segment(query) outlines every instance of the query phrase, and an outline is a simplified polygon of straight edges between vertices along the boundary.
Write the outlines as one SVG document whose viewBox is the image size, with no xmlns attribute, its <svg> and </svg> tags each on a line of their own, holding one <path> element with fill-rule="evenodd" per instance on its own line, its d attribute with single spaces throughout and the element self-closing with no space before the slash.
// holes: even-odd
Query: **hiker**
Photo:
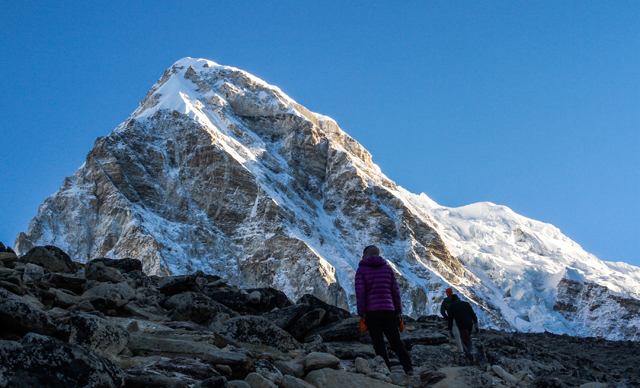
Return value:
<svg viewBox="0 0 640 388">
<path fill-rule="evenodd" d="M 471 346 L 471 333 L 474 328 L 476 333 L 478 333 L 478 319 L 471 306 L 468 302 L 462 301 L 457 295 L 453 294 L 451 296 L 451 303 L 447 311 L 448 319 L 448 328 L 453 335 L 452 331 L 454 323 L 457 327 L 459 332 L 459 337 L 465 348 L 461 350 L 469 350 Z"/>
<path fill-rule="evenodd" d="M 447 311 L 453 301 L 453 292 L 452 288 L 447 288 L 445 292 L 446 292 L 446 297 L 443 301 L 441 305 L 440 312 L 443 317 L 447 322 L 448 326 L 449 318 Z M 450 337 L 455 342 L 459 352 L 463 352 L 464 350 L 458 327 L 454 320 L 452 327 L 449 327 L 449 331 Z"/>
<path fill-rule="evenodd" d="M 384 360 L 387 366 L 390 367 L 387 351 L 385 345 L 383 334 L 389 342 L 392 350 L 396 353 L 406 374 L 412 373 L 413 369 L 410 357 L 400 338 L 399 325 L 403 330 L 401 297 L 394 271 L 380 255 L 379 249 L 374 244 L 365 248 L 355 276 L 355 288 L 357 299 L 357 312 L 360 317 L 361 329 L 364 333 L 368 328 L 376 355 L 380 355 Z"/>
</svg>

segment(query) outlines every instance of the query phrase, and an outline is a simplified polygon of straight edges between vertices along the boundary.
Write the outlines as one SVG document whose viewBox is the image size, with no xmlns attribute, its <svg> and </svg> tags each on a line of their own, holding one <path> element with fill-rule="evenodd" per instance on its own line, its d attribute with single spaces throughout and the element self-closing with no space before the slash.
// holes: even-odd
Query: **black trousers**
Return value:
<svg viewBox="0 0 640 388">
<path fill-rule="evenodd" d="M 384 335 L 389 342 L 392 350 L 396 353 L 403 368 L 406 373 L 410 372 L 413 369 L 410 357 L 400 337 L 397 320 L 393 311 L 375 311 L 373 312 L 368 312 L 365 317 L 365 322 L 373 343 L 375 353 L 383 358 L 388 367 L 390 366 L 387 352 L 384 340 Z"/>
</svg>

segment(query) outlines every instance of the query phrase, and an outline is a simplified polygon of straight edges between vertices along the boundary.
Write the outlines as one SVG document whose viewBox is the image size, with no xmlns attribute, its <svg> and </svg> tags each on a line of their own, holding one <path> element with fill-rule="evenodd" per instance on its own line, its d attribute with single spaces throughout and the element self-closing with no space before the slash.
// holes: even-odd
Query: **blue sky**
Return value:
<svg viewBox="0 0 640 388">
<path fill-rule="evenodd" d="M 364 145 L 387 176 L 414 193 L 424 192 L 439 204 L 456 207 L 484 200 L 508 206 L 521 215 L 552 224 L 601 260 L 640 263 L 640 1 L 506 1 L 484 2 L 416 1 L 323 2 L 291 1 L 3 1 L 0 5 L 0 188 L 0 241 L 11 246 L 18 232 L 26 230 L 40 203 L 83 163 L 97 136 L 105 136 L 132 112 L 164 70 L 183 56 L 200 57 L 247 71 L 275 85 L 305 107 L 336 119 L 340 127 Z"/>
</svg>

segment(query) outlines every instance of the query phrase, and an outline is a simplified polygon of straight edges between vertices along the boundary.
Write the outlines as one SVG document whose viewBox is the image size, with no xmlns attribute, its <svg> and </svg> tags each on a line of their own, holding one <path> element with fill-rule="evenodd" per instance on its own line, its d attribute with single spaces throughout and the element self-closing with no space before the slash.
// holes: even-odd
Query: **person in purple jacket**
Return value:
<svg viewBox="0 0 640 388">
<path fill-rule="evenodd" d="M 381 256 L 379 250 L 374 244 L 365 248 L 355 276 L 355 288 L 357 300 L 357 313 L 364 321 L 371 337 L 376 355 L 380 355 L 385 360 L 386 364 L 390 366 L 383 335 L 387 338 L 393 350 L 397 355 L 405 373 L 410 374 L 413 370 L 411 359 L 402 342 L 397 324 L 401 318 L 402 310 L 401 298 L 396 278 L 393 270 Z"/>
</svg>

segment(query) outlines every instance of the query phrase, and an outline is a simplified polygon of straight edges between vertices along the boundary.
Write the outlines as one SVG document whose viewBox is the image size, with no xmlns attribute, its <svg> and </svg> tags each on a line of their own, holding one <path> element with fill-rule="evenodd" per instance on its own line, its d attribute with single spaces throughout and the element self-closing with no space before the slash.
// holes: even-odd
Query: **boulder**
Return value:
<svg viewBox="0 0 640 388">
<path fill-rule="evenodd" d="M 173 296 L 173 295 L 188 291 L 200 292 L 205 285 L 216 282 L 221 279 L 220 277 L 206 274 L 201 271 L 197 271 L 196 273 L 188 275 L 184 275 L 164 277 L 158 285 L 159 291 L 167 296 Z"/>
<path fill-rule="evenodd" d="M 305 314 L 290 327 L 287 331 L 292 334 L 293 337 L 300 341 L 303 339 L 305 334 L 319 326 L 323 319 L 326 312 L 324 309 L 319 308 L 310 311 Z"/>
<path fill-rule="evenodd" d="M 359 318 L 356 317 L 352 318 L 348 318 L 311 331 L 305 336 L 305 343 L 317 335 L 321 336 L 325 342 L 338 341 L 358 341 L 362 335 L 359 326 Z"/>
<path fill-rule="evenodd" d="M 43 267 L 53 272 L 64 273 L 75 273 L 80 269 L 63 250 L 54 246 L 46 245 L 48 246 L 37 246 L 28 251 L 24 256 L 20 257 L 19 261 L 23 263 L 32 263 Z"/>
<path fill-rule="evenodd" d="M 85 291 L 84 287 L 87 281 L 84 277 L 80 277 L 68 274 L 52 273 L 45 277 L 45 282 L 54 288 L 58 289 L 62 289 L 70 291 L 77 295 L 82 295 Z"/>
<path fill-rule="evenodd" d="M 180 378 L 187 383 L 191 384 L 214 377 L 221 376 L 210 363 L 188 358 L 180 357 L 144 365 L 138 366 L 128 371 L 129 374 L 138 375 L 159 374 L 167 377 Z"/>
<path fill-rule="evenodd" d="M 415 365 L 420 365 L 423 369 L 430 370 L 437 370 L 443 367 L 452 365 L 463 366 L 467 366 L 471 365 L 464 353 L 461 353 L 456 350 L 452 350 L 447 346 L 435 346 L 415 345 L 409 353 Z"/>
<path fill-rule="evenodd" d="M 124 308 L 131 316 L 138 317 L 153 321 L 161 322 L 169 320 L 166 310 L 161 307 L 153 298 L 143 298 L 134 300 L 126 304 Z"/>
<path fill-rule="evenodd" d="M 404 386 L 419 387 L 422 385 L 419 376 L 415 375 L 408 375 L 403 372 L 392 372 L 388 377 L 392 384 L 399 386 Z"/>
<path fill-rule="evenodd" d="M 231 380 L 233 381 L 228 381 L 228 387 L 231 388 L 251 388 L 251 386 L 247 383 L 245 381 L 239 380 Z"/>
<path fill-rule="evenodd" d="M 138 270 L 134 270 L 126 273 L 124 275 L 130 285 L 134 288 L 144 288 L 151 287 L 153 284 L 152 279 L 143 272 Z"/>
<path fill-rule="evenodd" d="M 289 375 L 285 375 L 282 380 L 280 384 L 280 388 L 314 388 L 316 387 L 312 385 L 299 378 Z"/>
<path fill-rule="evenodd" d="M 0 382 L 5 381 L 1 386 L 18 387 L 61 387 L 78 388 L 82 387 L 93 388 L 124 388 L 124 372 L 111 361 L 95 353 L 89 351 L 77 345 L 65 343 L 54 338 L 33 333 L 29 333 L 20 342 L 6 341 L 0 341 Z"/>
<path fill-rule="evenodd" d="M 417 331 L 410 332 L 406 331 L 401 334 L 401 338 L 407 350 L 410 350 L 413 346 L 418 345 L 438 345 L 442 344 L 449 343 L 449 337 L 441 333 L 435 333 L 422 330 L 415 330 Z"/>
<path fill-rule="evenodd" d="M 208 353 L 215 353 L 220 352 L 216 346 L 203 342 L 197 342 L 184 340 L 156 337 L 143 332 L 134 332 L 130 334 L 127 346 L 135 356 L 161 356 L 171 358 L 183 357 L 194 358 L 202 358 Z M 226 362 L 218 362 L 223 364 Z"/>
<path fill-rule="evenodd" d="M 368 362 L 368 361 L 362 358 L 359 357 L 355 359 L 354 364 L 357 373 L 360 373 L 366 375 L 370 373 L 372 373 L 372 371 Z"/>
<path fill-rule="evenodd" d="M 68 291 L 61 290 L 55 289 L 48 290 L 55 293 L 55 298 L 53 306 L 63 308 L 67 308 L 71 306 L 80 304 L 84 299 L 78 296 L 74 295 Z"/>
<path fill-rule="evenodd" d="M 312 352 L 303 359 L 303 365 L 306 373 L 316 370 L 326 368 L 338 368 L 340 364 L 340 359 L 334 356 L 324 353 Z"/>
<path fill-rule="evenodd" d="M 179 377 L 169 377 L 162 375 L 152 373 L 140 374 L 127 371 L 125 382 L 126 382 L 126 388 L 147 388 L 151 387 L 158 388 L 188 388 L 189 385 Z"/>
<path fill-rule="evenodd" d="M 239 314 L 222 304 L 215 301 L 203 294 L 189 291 L 174 295 L 165 302 L 165 307 L 172 309 L 169 314 L 169 318 L 173 321 L 191 321 L 200 324 L 207 322 L 215 315 L 219 313 L 225 313 L 231 316 L 239 316 Z"/>
<path fill-rule="evenodd" d="M 129 273 L 133 271 L 143 271 L 143 266 L 141 261 L 137 259 L 127 258 L 120 259 L 98 258 L 91 261 L 94 262 L 101 262 L 107 267 L 117 269 L 120 273 L 124 274 Z"/>
<path fill-rule="evenodd" d="M 324 342 L 325 345 L 332 348 L 334 351 L 336 356 L 341 359 L 354 359 L 358 357 L 369 359 L 375 357 L 375 352 L 371 344 L 366 344 L 358 342 Z"/>
<path fill-rule="evenodd" d="M 285 352 L 301 348 L 300 344 L 287 332 L 268 321 L 262 318 L 254 316 L 242 316 L 229 319 L 221 324 L 217 332 L 217 341 L 220 341 L 219 345 L 223 346 L 227 344 L 252 348 L 259 348 L 263 347 L 272 348 Z"/>
<path fill-rule="evenodd" d="M 251 288 L 246 290 L 247 294 L 247 302 L 249 306 L 251 306 L 256 313 L 266 312 L 271 311 L 275 308 L 281 309 L 283 308 L 292 306 L 293 302 L 287 297 L 285 293 L 274 288 L 269 287 L 267 288 Z"/>
<path fill-rule="evenodd" d="M 306 304 L 296 304 L 291 306 L 290 306 L 279 309 L 276 309 L 268 313 L 260 315 L 263 318 L 270 321 L 277 326 L 283 329 L 287 329 L 302 316 L 308 311 L 310 306 Z"/>
<path fill-rule="evenodd" d="M 23 335 L 30 332 L 47 335 L 53 335 L 57 333 L 57 328 L 51 316 L 45 311 L 35 306 L 23 298 L 0 287 L 0 329 Z"/>
<path fill-rule="evenodd" d="M 370 360 L 369 361 L 369 365 L 371 369 L 372 373 L 379 373 L 385 375 L 389 375 L 390 371 L 384 360 L 381 356 L 377 356 Z"/>
<path fill-rule="evenodd" d="M 485 372 L 479 370 L 472 367 L 444 367 L 439 370 L 439 372 L 444 373 L 447 377 L 430 386 L 433 388 L 447 388 L 470 387 L 486 387 L 493 386 L 494 382 L 493 378 Z"/>
<path fill-rule="evenodd" d="M 420 377 L 421 384 L 432 385 L 436 383 L 441 380 L 445 379 L 447 377 L 444 373 L 432 370 L 421 371 L 419 378 Z"/>
<path fill-rule="evenodd" d="M 194 384 L 192 388 L 229 388 L 230 386 L 228 383 L 226 378 L 222 376 L 215 376 L 217 377 L 212 377 L 202 381 Z"/>
<path fill-rule="evenodd" d="M 126 283 L 122 282 L 117 284 L 107 283 L 101 283 L 91 288 L 82 294 L 82 298 L 91 302 L 95 307 L 101 311 L 122 307 L 135 298 L 136 298 L 136 293 L 134 289 Z"/>
<path fill-rule="evenodd" d="M 324 325 L 352 317 L 348 311 L 335 306 L 329 304 L 310 294 L 305 294 L 296 302 L 297 304 L 304 303 L 309 305 L 311 309 L 315 309 L 320 308 L 324 309 L 326 313 L 321 324 Z"/>
<path fill-rule="evenodd" d="M 30 263 L 27 263 L 23 275 L 23 281 L 26 283 L 37 283 L 42 281 L 45 276 L 45 269 L 41 266 Z"/>
<path fill-rule="evenodd" d="M 245 382 L 252 388 L 277 388 L 277 385 L 261 375 L 257 373 L 253 372 L 254 373 L 249 373 L 245 379 Z"/>
<path fill-rule="evenodd" d="M 70 325 L 71 329 L 68 343 L 77 344 L 89 350 L 104 356 L 117 355 L 124 349 L 128 342 L 129 338 L 129 332 L 123 327 L 106 319 L 85 313 L 75 312 L 71 314 Z"/>
<path fill-rule="evenodd" d="M 255 369 L 255 372 L 259 374 L 275 384 L 277 386 L 279 385 L 283 377 L 283 375 L 278 368 L 274 366 L 271 362 L 266 359 L 259 358 L 253 360 L 253 365 Z"/>
<path fill-rule="evenodd" d="M 327 368 L 313 371 L 306 376 L 305 381 L 318 388 L 352 387 L 381 388 L 396 388 L 398 387 L 389 383 L 367 377 L 361 374 L 351 373 Z"/>
<path fill-rule="evenodd" d="M 2 262 L 2 266 L 10 268 L 13 268 L 14 263 L 19 260 L 18 256 L 14 253 L 4 252 L 0 252 L 0 262 Z"/>
<path fill-rule="evenodd" d="M 289 375 L 300 378 L 304 376 L 305 371 L 304 366 L 298 363 L 290 362 L 281 360 L 277 360 L 273 363 L 284 376 Z"/>
<path fill-rule="evenodd" d="M 124 282 L 127 280 L 125 278 L 117 269 L 108 267 L 101 261 L 97 260 L 91 260 L 85 267 L 85 278 L 88 280 L 94 280 L 100 282 L 104 282 L 117 283 Z"/>
</svg>

